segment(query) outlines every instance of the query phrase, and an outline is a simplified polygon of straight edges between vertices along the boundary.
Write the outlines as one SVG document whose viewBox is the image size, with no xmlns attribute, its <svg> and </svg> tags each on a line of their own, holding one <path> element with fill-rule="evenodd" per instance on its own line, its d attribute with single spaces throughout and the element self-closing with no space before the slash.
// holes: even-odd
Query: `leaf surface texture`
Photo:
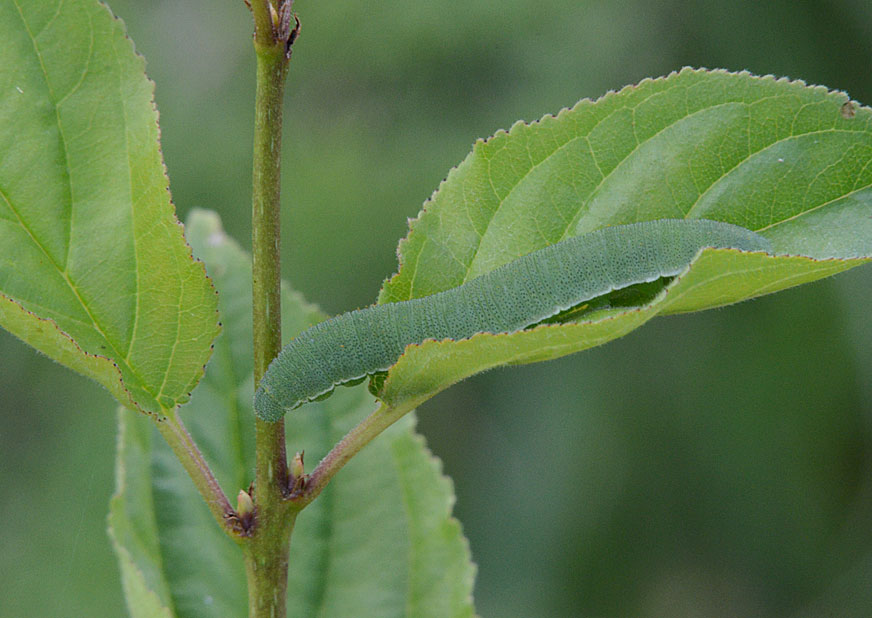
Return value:
<svg viewBox="0 0 872 618">
<path fill-rule="evenodd" d="M 152 83 L 145 77 L 143 59 L 137 55 L 121 24 L 105 6 L 93 0 L 11 0 L 0 4 L 0 128 L 0 310 L 0 324 L 50 357 L 101 382 L 123 405 L 153 413 L 183 403 L 200 378 L 218 329 L 215 294 L 201 265 L 193 260 L 171 205 L 161 153 Z"/>
<path fill-rule="evenodd" d="M 847 95 L 795 81 L 716 71 L 686 69 L 663 78 L 650 79 L 529 124 L 517 123 L 511 130 L 477 142 L 469 156 L 451 173 L 426 204 L 399 247 L 400 271 L 384 284 L 379 302 L 392 302 L 429 295 L 460 284 L 530 252 L 566 238 L 608 226 L 664 218 L 703 218 L 737 224 L 771 240 L 776 258 L 721 250 L 708 251 L 659 293 L 631 307 L 614 306 L 578 317 L 576 323 L 549 325 L 506 335 L 478 335 L 463 341 L 428 342 L 408 349 L 389 373 L 380 394 L 391 404 L 423 400 L 458 380 L 491 367 L 546 360 L 598 345 L 630 332 L 655 315 L 699 310 L 724 305 L 825 277 L 869 261 L 872 248 L 872 110 L 851 101 Z"/>
</svg>

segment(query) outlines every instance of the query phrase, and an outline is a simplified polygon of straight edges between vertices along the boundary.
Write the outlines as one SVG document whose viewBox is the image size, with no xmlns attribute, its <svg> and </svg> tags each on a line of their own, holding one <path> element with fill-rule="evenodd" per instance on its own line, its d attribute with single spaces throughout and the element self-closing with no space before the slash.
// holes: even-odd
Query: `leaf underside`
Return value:
<svg viewBox="0 0 872 618">
<path fill-rule="evenodd" d="M 0 66 L 0 238 L 0 325 L 54 359 L 99 381 L 125 406 L 155 414 L 185 401 L 201 376 L 218 329 L 215 294 L 201 265 L 192 259 L 171 205 L 158 139 L 157 115 L 153 103 L 153 84 L 145 77 L 143 59 L 136 55 L 121 23 L 96 0 L 16 0 L 0 3 L 0 40 L 4 41 Z"/>
<path fill-rule="evenodd" d="M 703 218 L 741 225 L 770 239 L 777 257 L 720 250 L 706 250 L 687 270 L 641 306 L 604 309 L 581 315 L 576 323 L 553 324 L 506 335 L 481 334 L 464 341 L 430 341 L 408 348 L 386 377 L 379 395 L 391 404 L 420 402 L 458 380 L 492 367 L 546 360 L 598 345 L 630 332 L 656 315 L 700 310 L 736 302 L 835 274 L 868 261 L 872 250 L 872 110 L 850 101 L 847 95 L 795 81 L 716 71 L 686 69 L 663 78 L 651 79 L 530 124 L 520 123 L 474 146 L 472 153 L 451 173 L 426 204 L 399 247 L 400 270 L 382 286 L 379 303 L 405 300 L 449 289 L 527 253 L 572 236 L 608 226 L 662 218 Z"/>
</svg>

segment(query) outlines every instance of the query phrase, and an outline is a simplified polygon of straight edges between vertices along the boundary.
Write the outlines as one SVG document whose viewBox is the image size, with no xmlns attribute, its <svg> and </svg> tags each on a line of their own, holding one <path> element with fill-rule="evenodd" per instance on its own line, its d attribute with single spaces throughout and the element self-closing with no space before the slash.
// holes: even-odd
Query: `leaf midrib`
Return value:
<svg viewBox="0 0 872 618">
<path fill-rule="evenodd" d="M 39 65 L 52 108 L 54 112 L 60 140 L 63 147 L 63 159 L 61 168 L 63 172 L 70 198 L 72 208 L 73 194 L 72 180 L 69 173 L 69 158 L 66 137 L 63 130 L 56 98 L 48 78 L 48 73 L 36 40 L 36 35 L 32 33 L 19 4 L 18 0 L 13 0 L 14 4 L 22 25 L 31 42 L 34 53 Z M 67 212 L 70 225 L 65 230 L 65 247 L 66 253 L 65 262 L 69 259 L 71 223 L 72 212 Z M 47 23 L 46 27 L 55 19 L 60 9 L 59 6 L 57 12 Z M 21 216 L 16 211 L 16 216 L 21 223 Z M 4 195 L 7 203 L 12 207 L 8 198 Z M 47 251 L 43 246 L 39 247 L 48 255 Z M 51 261 L 57 266 L 56 261 Z"/>
<path fill-rule="evenodd" d="M 83 309 L 91 320 L 90 326 L 94 328 L 100 335 L 112 348 L 118 354 L 117 346 L 110 339 L 103 330 L 97 318 L 94 316 L 85 300 L 80 295 L 77 288 L 70 278 L 66 270 L 62 268 L 50 254 L 21 217 L 18 211 L 8 198 L 6 194 L 0 191 L 0 196 L 2 196 L 7 205 L 16 217 L 17 221 L 34 243 L 46 257 L 50 263 L 57 271 Z"/>
<path fill-rule="evenodd" d="M 128 203 L 130 207 L 131 233 L 131 238 L 133 245 L 134 270 L 136 279 L 135 287 L 136 291 L 135 313 L 130 335 L 130 340 L 124 362 L 144 386 L 149 383 L 134 371 L 129 361 L 138 332 L 140 312 L 140 301 L 139 292 L 141 288 L 140 279 L 139 256 L 136 223 L 135 202 L 132 191 L 132 180 L 133 172 L 130 166 L 131 156 L 128 129 L 130 125 L 127 114 L 127 108 L 119 79 L 118 83 L 119 99 L 124 120 L 124 143 L 128 176 L 126 185 L 128 192 Z M 156 394 L 147 386 L 142 387 L 156 400 L 159 405 L 163 405 L 160 398 L 163 394 L 172 369 L 177 349 L 180 342 L 181 322 L 181 301 L 184 295 L 185 277 L 180 275 L 176 303 L 176 320 L 172 348 L 166 361 L 161 384 Z M 122 66 L 114 43 L 112 49 L 117 66 Z"/>
<path fill-rule="evenodd" d="M 139 387 L 155 399 L 159 405 L 158 397 L 149 386 L 148 383 L 130 362 L 127 354 L 122 355 L 119 345 L 108 336 L 104 328 L 80 293 L 66 271 L 51 255 L 43 244 L 26 224 L 17 210 L 7 196 L 3 193 L 4 200 L 15 215 L 20 225 L 61 276 L 92 322 L 92 326 L 114 352 L 113 361 L 124 366 L 139 382 Z M 39 63 L 50 101 L 54 110 L 60 140 L 63 145 L 64 163 L 63 167 L 71 201 L 70 209 L 74 200 L 72 181 L 69 172 L 67 140 L 64 133 L 57 102 L 49 81 L 47 71 L 35 37 L 31 31 L 17 0 L 13 0 L 22 25 L 31 41 L 34 53 Z M 69 223 L 66 230 L 66 248 L 68 257 L 71 245 L 72 216 L 70 212 Z M 130 161 L 126 130 L 125 133 L 125 144 L 128 154 L 127 160 L 128 168 Z M 168 361 L 164 379 L 164 384 L 172 363 Z M 136 309 L 138 318 L 139 302 L 137 293 Z M 132 348 L 135 330 L 131 337 L 130 347 Z M 93 24 L 91 24 L 91 38 L 93 41 Z M 125 127 L 127 127 L 126 109 L 125 111 Z M 136 268 L 138 289 L 138 268 Z M 136 250 L 133 255 L 136 259 Z M 50 22 L 55 19 L 55 15 Z"/>
</svg>

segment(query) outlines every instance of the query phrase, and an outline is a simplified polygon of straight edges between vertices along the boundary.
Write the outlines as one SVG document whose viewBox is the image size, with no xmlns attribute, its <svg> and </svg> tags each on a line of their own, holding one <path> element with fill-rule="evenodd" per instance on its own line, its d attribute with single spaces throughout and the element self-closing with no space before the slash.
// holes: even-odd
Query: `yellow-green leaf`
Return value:
<svg viewBox="0 0 872 618">
<path fill-rule="evenodd" d="M 97 0 L 14 0 L 0 3 L 0 219 L 0 324 L 50 357 L 99 381 L 125 406 L 153 413 L 182 403 L 200 378 L 218 330 L 215 295 L 202 266 L 192 259 L 171 204 L 161 155 L 152 83 L 145 77 L 143 59 L 137 55 L 120 22 Z"/>
<path fill-rule="evenodd" d="M 787 80 L 724 72 L 686 69 L 667 77 L 643 82 L 530 124 L 517 123 L 511 130 L 475 144 L 473 151 L 450 175 L 411 225 L 409 236 L 400 243 L 400 271 L 381 289 L 380 302 L 407 300 L 449 289 L 529 252 L 570 237 L 607 226 L 663 218 L 703 218 L 738 224 L 771 239 L 777 257 L 708 250 L 667 288 L 640 307 L 616 308 L 583 316 L 578 323 L 550 325 L 507 335 L 478 335 L 466 341 L 429 342 L 410 347 L 390 371 L 380 394 L 390 403 L 421 401 L 460 379 L 495 366 L 545 360 L 585 349 L 624 335 L 657 314 L 693 311 L 728 304 L 828 276 L 868 261 L 872 251 L 872 112 L 850 100 L 846 94 Z"/>
</svg>

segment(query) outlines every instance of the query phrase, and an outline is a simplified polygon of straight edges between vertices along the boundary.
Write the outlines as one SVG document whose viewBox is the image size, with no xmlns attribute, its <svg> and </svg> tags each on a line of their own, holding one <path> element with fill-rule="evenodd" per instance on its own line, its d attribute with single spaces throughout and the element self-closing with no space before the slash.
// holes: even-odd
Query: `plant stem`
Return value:
<svg viewBox="0 0 872 618">
<path fill-rule="evenodd" d="M 257 80 L 253 175 L 252 239 L 253 270 L 254 379 L 257 385 L 281 347 L 280 197 L 282 105 L 287 63 L 282 45 L 275 54 L 257 49 Z M 256 431 L 257 466 L 256 473 L 256 503 L 266 496 L 266 491 L 273 495 L 278 483 L 287 482 L 284 422 L 268 423 L 257 420 Z"/>
<path fill-rule="evenodd" d="M 255 45 L 271 46 L 275 44 L 275 35 L 273 23 L 271 16 L 271 6 L 274 0 L 252 0 L 251 5 L 255 26 Z M 273 10 L 276 8 L 272 6 Z"/>
<path fill-rule="evenodd" d="M 195 484 L 218 523 L 230 536 L 236 538 L 239 532 L 231 524 L 234 510 L 195 443 L 177 415 L 177 411 L 174 410 L 165 417 L 156 422 L 160 432 Z"/>
<path fill-rule="evenodd" d="M 257 385 L 281 347 L 280 192 L 283 97 L 292 33 L 289 29 L 291 0 L 252 0 L 255 25 L 254 43 L 257 65 L 253 170 L 252 231 L 253 280 L 254 376 Z M 244 547 L 249 594 L 249 616 L 281 618 L 286 615 L 286 594 L 290 535 L 296 514 L 285 499 L 288 479 L 284 422 L 268 423 L 255 419 L 256 463 L 254 493 L 255 514 L 251 535 Z"/>
<path fill-rule="evenodd" d="M 298 512 L 285 508 L 278 513 L 272 516 L 273 520 L 258 528 L 251 544 L 245 547 L 245 562 L 248 587 L 250 618 L 282 618 L 286 616 L 286 600 L 290 538 Z M 258 518 L 263 516 L 258 506 Z M 258 526 L 264 521 L 260 519 Z"/>
</svg>

